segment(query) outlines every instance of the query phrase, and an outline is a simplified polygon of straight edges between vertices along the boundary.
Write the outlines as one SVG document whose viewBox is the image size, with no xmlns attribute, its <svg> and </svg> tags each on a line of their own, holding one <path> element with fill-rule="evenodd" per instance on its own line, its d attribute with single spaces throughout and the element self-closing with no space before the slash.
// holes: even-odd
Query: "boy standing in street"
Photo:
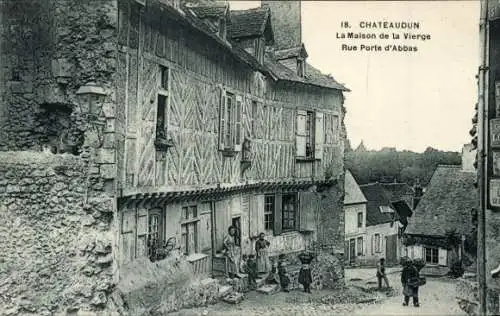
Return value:
<svg viewBox="0 0 500 316">
<path fill-rule="evenodd" d="M 377 266 L 377 271 L 376 275 L 378 280 L 378 289 L 381 290 L 382 288 L 382 279 L 383 279 L 387 288 L 391 287 L 389 285 L 388 279 L 385 272 L 385 259 L 381 257 L 380 261 Z"/>
</svg>

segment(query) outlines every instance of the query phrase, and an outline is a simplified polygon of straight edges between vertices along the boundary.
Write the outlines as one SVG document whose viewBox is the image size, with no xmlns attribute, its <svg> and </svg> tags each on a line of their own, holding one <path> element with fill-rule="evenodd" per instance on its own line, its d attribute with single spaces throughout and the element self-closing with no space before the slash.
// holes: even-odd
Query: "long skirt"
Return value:
<svg viewBox="0 0 500 316">
<path fill-rule="evenodd" d="M 312 274 L 310 268 L 306 268 L 302 267 L 299 273 L 299 275 L 298 282 L 303 285 L 308 285 L 312 283 Z"/>
<path fill-rule="evenodd" d="M 257 269 L 259 273 L 265 273 L 269 272 L 271 267 L 270 266 L 268 253 L 266 249 L 262 249 L 257 252 Z"/>
<path fill-rule="evenodd" d="M 406 284 L 403 289 L 403 294 L 404 296 L 413 297 L 418 297 L 418 287 L 411 286 L 407 284 Z"/>
<path fill-rule="evenodd" d="M 239 272 L 239 268 L 238 270 L 240 259 L 239 261 L 239 256 L 240 252 L 238 247 L 233 247 L 235 248 L 230 249 L 226 255 L 227 255 L 228 259 L 228 270 L 227 272 L 231 274 L 238 274 Z"/>
</svg>

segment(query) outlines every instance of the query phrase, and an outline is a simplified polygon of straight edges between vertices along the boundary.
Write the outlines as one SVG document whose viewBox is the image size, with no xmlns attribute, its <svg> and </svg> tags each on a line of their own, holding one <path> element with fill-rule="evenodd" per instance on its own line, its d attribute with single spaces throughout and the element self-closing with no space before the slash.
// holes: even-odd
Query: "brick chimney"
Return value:
<svg viewBox="0 0 500 316">
<path fill-rule="evenodd" d="M 271 10 L 271 21 L 274 33 L 275 45 L 276 50 L 280 50 L 297 47 L 302 44 L 301 13 L 301 1 L 275 1 L 263 0 L 261 3 L 262 8 L 267 7 Z"/>
<path fill-rule="evenodd" d="M 462 149 L 462 155 L 461 153 L 462 163 L 462 171 L 467 172 L 476 172 L 476 170 L 474 167 L 474 162 L 476 155 L 476 150 L 473 149 L 472 144 L 465 144 Z"/>
</svg>

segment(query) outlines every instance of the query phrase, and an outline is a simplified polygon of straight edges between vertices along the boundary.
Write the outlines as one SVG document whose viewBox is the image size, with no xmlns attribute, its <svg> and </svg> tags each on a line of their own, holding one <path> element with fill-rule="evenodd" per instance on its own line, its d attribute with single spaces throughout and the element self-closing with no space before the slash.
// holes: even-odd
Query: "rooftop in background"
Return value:
<svg viewBox="0 0 500 316">
<path fill-rule="evenodd" d="M 476 176 L 476 172 L 463 172 L 461 166 L 451 165 L 439 165 L 434 172 L 426 191 L 417 207 L 415 211 L 415 215 L 410 222 L 406 231 L 407 234 L 432 236 L 445 236 L 447 231 L 455 228 L 457 232 L 465 234 L 469 232 L 472 226 L 472 209 L 478 210 L 478 203 L 479 199 L 477 190 L 474 186 L 474 181 Z"/>
<path fill-rule="evenodd" d="M 367 201 L 366 197 L 364 195 L 355 179 L 349 170 L 346 170 L 344 187 L 345 187 L 344 205 L 366 203 Z"/>
<path fill-rule="evenodd" d="M 405 198 L 409 195 L 413 196 L 415 193 L 412 187 L 410 186 L 406 183 L 382 183 L 383 188 L 390 194 L 390 197 L 391 201 L 397 201 L 401 200 Z"/>
</svg>

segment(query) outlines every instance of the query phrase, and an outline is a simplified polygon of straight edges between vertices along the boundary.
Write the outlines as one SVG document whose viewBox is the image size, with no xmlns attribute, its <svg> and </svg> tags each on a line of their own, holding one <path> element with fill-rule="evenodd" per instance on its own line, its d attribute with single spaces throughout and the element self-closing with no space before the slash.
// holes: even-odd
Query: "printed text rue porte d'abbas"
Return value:
<svg viewBox="0 0 500 316">
<path fill-rule="evenodd" d="M 340 48 L 344 51 L 393 51 L 406 52 L 410 51 L 414 52 L 418 51 L 417 45 L 410 45 L 399 43 L 399 41 L 426 41 L 431 39 L 431 35 L 426 33 L 421 33 L 421 26 L 419 22 L 366 21 L 362 21 L 357 24 L 358 31 L 351 31 L 351 25 L 348 21 L 343 21 L 340 26 L 345 30 L 336 34 L 336 38 L 342 40 L 389 40 L 386 45 L 382 43 L 378 44 L 365 44 L 355 45 L 343 43 Z"/>
</svg>

